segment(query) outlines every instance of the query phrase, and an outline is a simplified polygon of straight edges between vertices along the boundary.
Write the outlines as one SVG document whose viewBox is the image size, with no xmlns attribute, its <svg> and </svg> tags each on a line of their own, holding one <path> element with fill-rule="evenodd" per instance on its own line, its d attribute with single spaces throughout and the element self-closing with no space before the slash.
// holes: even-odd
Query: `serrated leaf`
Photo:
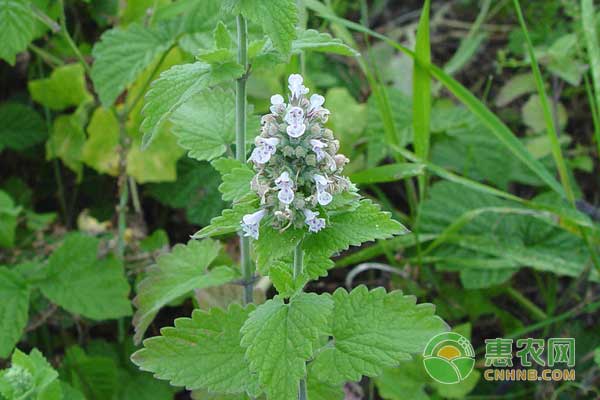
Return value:
<svg viewBox="0 0 600 400">
<path fill-rule="evenodd" d="M 405 296 L 399 291 L 387 293 L 382 287 L 371 291 L 364 286 L 359 286 L 349 293 L 343 289 L 337 289 L 333 295 L 334 307 L 331 320 L 331 329 L 334 341 L 320 352 L 311 365 L 311 371 L 321 380 L 335 384 L 347 381 L 359 381 L 362 375 L 374 377 L 380 374 L 383 368 L 397 365 L 399 361 L 409 359 L 411 353 L 421 352 L 429 340 L 436 334 L 448 329 L 446 323 L 434 314 L 435 307 L 430 304 L 416 304 L 415 296 Z"/>
<path fill-rule="evenodd" d="M 28 81 L 28 88 L 33 100 L 53 110 L 63 110 L 70 107 L 75 107 L 93 100 L 92 95 L 87 91 L 84 69 L 81 64 L 77 63 L 58 67 L 53 70 L 49 78 Z"/>
<path fill-rule="evenodd" d="M 226 201 L 231 201 L 235 202 L 247 195 L 253 193 L 251 190 L 250 184 L 255 174 L 253 170 L 246 165 L 241 166 L 243 167 L 235 168 L 230 172 L 222 176 L 223 183 L 218 187 L 219 191 L 223 194 L 222 198 Z"/>
<path fill-rule="evenodd" d="M 240 13 L 250 20 L 260 25 L 265 33 L 269 36 L 278 50 L 282 53 L 287 55 L 290 52 L 292 40 L 296 39 L 296 28 L 298 21 L 298 12 L 295 0 L 281 0 L 277 1 L 265 0 L 228 0 L 226 6 L 231 9 L 236 13 Z"/>
<path fill-rule="evenodd" d="M 158 79 L 153 82 L 146 96 L 146 101 L 142 112 L 145 116 L 140 129 L 145 133 L 142 142 L 143 146 L 147 146 L 156 134 L 165 120 L 178 108 L 198 93 L 211 86 L 238 78 L 244 73 L 243 67 L 236 63 L 230 63 L 219 65 L 210 65 L 200 62 L 189 64 L 177 65 L 162 73 Z"/>
<path fill-rule="evenodd" d="M 15 206 L 13 199 L 6 193 L 0 190 L 0 247 L 8 248 L 14 246 L 15 237 L 15 233 L 17 225 L 17 218 L 22 208 Z"/>
<path fill-rule="evenodd" d="M 313 29 L 308 29 L 300 32 L 297 38 L 292 42 L 291 53 L 299 53 L 303 51 L 313 51 L 343 55 L 348 56 L 359 56 L 359 53 L 351 47 L 343 43 L 342 40 L 332 37 L 329 33 L 319 32 Z"/>
<path fill-rule="evenodd" d="M 219 21 L 216 26 L 213 32 L 213 35 L 216 48 L 224 48 L 228 49 L 233 47 L 233 40 L 226 26 L 223 21 Z"/>
<path fill-rule="evenodd" d="M 129 286 L 124 274 L 122 263 L 111 254 L 103 259 L 98 259 L 98 248 L 100 241 L 95 238 L 76 233 L 68 236 L 61 245 L 49 258 L 47 269 L 47 278 L 38 284 L 42 293 L 52 301 L 74 314 L 80 314 L 86 317 L 97 320 L 116 318 L 131 315 L 131 306 L 128 298 Z"/>
<path fill-rule="evenodd" d="M 242 328 L 242 346 L 247 348 L 246 357 L 250 364 L 250 369 L 258 374 L 259 380 L 270 400 L 287 400 L 296 398 L 300 379 L 306 376 L 306 363 L 313 355 L 314 350 L 313 345 L 319 337 L 328 333 L 328 321 L 333 305 L 331 298 L 327 295 L 321 295 L 302 293 L 290 299 L 288 305 L 280 298 L 271 299 L 252 312 Z"/>
<path fill-rule="evenodd" d="M 7 102 L 0 105 L 0 152 L 4 147 L 18 151 L 26 149 L 43 141 L 47 135 L 46 127 L 41 117 L 35 110 L 20 103 Z"/>
<path fill-rule="evenodd" d="M 82 149 L 82 161 L 99 172 L 117 176 L 119 167 L 119 155 L 118 151 L 119 141 L 119 122 L 113 112 L 107 108 L 99 107 L 94 112 L 87 128 L 88 138 Z"/>
<path fill-rule="evenodd" d="M 62 394 L 60 384 L 57 378 L 58 374 L 44 357 L 40 351 L 35 348 L 28 355 L 16 349 L 11 358 L 11 367 L 7 369 L 0 371 L 0 394 L 8 399 L 27 399 L 52 400 L 62 400 Z"/>
<path fill-rule="evenodd" d="M 5 60 L 11 65 L 15 65 L 15 59 L 17 54 L 25 50 L 29 44 L 34 38 L 35 34 L 34 30 L 36 21 L 28 3 L 23 1 L 9 0 L 0 0 L 0 58 Z"/>
<path fill-rule="evenodd" d="M 18 272 L 4 267 L 0 267 L 0 296 L 3 300 L 0 303 L 0 325 L 2 328 L 0 331 L 0 358 L 6 358 L 12 351 L 15 345 L 19 340 L 28 321 L 29 299 L 30 291 L 26 281 Z"/>
<path fill-rule="evenodd" d="M 114 28 L 105 32 L 94 46 L 92 53 L 95 60 L 92 68 L 91 77 L 101 102 L 106 107 L 110 107 L 118 96 L 128 85 L 132 84 L 140 73 L 154 61 L 156 57 L 165 52 L 172 46 L 177 32 L 174 24 L 162 23 L 156 27 L 149 28 L 139 24 L 132 24 L 125 30 L 118 28 Z"/>
<path fill-rule="evenodd" d="M 316 234 L 307 236 L 302 246 L 306 251 L 331 255 L 343 250 L 347 249 L 351 246 L 357 246 L 364 242 L 380 239 L 387 239 L 399 234 L 407 233 L 408 231 L 402 224 L 392 219 L 390 213 L 381 211 L 379 206 L 369 200 L 365 199 L 360 201 L 359 205 L 355 210 L 331 216 L 330 220 L 326 228 Z"/>
<path fill-rule="evenodd" d="M 255 196 L 249 196 L 246 198 L 241 200 L 232 206 L 234 208 L 223 210 L 221 215 L 212 219 L 210 225 L 193 234 L 193 239 L 199 239 L 224 235 L 236 232 L 240 230 L 240 223 L 244 215 L 251 213 L 257 210 L 258 206 L 258 198 Z"/>
<path fill-rule="evenodd" d="M 152 372 L 156 378 L 168 380 L 173 386 L 184 386 L 189 390 L 203 389 L 223 393 L 234 393 L 247 392 L 255 394 L 259 391 L 255 375 L 251 373 L 244 358 L 244 350 L 240 345 L 240 329 L 255 306 L 251 305 L 244 308 L 238 305 L 231 305 L 227 311 L 215 307 L 208 312 L 195 310 L 190 318 L 179 318 L 175 320 L 175 326 L 161 329 L 161 336 L 151 338 L 144 340 L 144 348 L 133 354 L 131 360 L 143 370 Z"/>
<path fill-rule="evenodd" d="M 232 90 L 215 89 L 205 91 L 196 95 L 179 107 L 173 114 L 170 119 L 173 125 L 172 131 L 178 139 L 178 144 L 188 152 L 188 156 L 197 160 L 211 160 L 224 154 L 226 150 L 235 140 L 235 101 Z"/>
<path fill-rule="evenodd" d="M 196 289 L 219 285 L 230 281 L 236 276 L 236 272 L 228 267 L 218 267 L 209 271 L 208 267 L 217 256 L 221 248 L 219 242 L 208 240 L 201 241 L 190 240 L 187 245 L 179 244 L 174 247 L 171 252 L 161 255 L 158 259 L 156 264 L 148 269 L 147 275 L 140 283 L 137 288 L 137 295 L 134 300 L 137 310 L 133 319 L 135 329 L 134 342 L 140 343 L 145 331 L 160 309 L 170 302 Z"/>
</svg>

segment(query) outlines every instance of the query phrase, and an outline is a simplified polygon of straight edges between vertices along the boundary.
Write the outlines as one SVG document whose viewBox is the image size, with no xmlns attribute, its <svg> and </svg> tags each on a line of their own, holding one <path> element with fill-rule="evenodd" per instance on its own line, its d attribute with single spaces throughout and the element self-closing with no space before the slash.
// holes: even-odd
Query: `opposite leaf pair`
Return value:
<svg viewBox="0 0 600 400">
<path fill-rule="evenodd" d="M 332 295 L 327 294 L 301 293 L 294 296 L 287 303 L 279 296 L 259 306 L 250 305 L 245 308 L 233 304 L 228 310 L 213 309 L 208 312 L 196 310 L 191 317 L 177 319 L 174 327 L 161 329 L 162 336 L 148 339 L 144 342 L 145 348 L 132 355 L 132 359 L 140 368 L 154 373 L 157 378 L 170 380 L 171 384 L 193 390 L 201 389 L 218 393 L 247 393 L 255 397 L 263 393 L 271 400 L 295 400 L 300 380 L 308 376 L 310 393 L 310 381 L 337 387 L 347 381 L 357 381 L 364 375 L 372 377 L 379 375 L 384 367 L 390 367 L 420 351 L 432 336 L 447 329 L 446 324 L 434 314 L 434 307 L 429 304 L 417 305 L 414 296 L 405 296 L 398 291 L 387 293 L 382 288 L 369 291 L 362 285 L 349 293 L 341 288 Z"/>
</svg>

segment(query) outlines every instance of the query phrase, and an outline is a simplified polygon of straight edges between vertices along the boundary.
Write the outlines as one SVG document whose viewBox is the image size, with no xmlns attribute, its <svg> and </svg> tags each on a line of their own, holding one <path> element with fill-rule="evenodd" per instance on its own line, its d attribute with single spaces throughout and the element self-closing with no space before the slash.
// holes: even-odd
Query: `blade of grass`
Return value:
<svg viewBox="0 0 600 400">
<path fill-rule="evenodd" d="M 593 84 L 593 91 L 587 90 L 596 96 L 590 96 L 590 104 L 594 118 L 595 134 L 595 138 L 598 149 L 598 157 L 600 157 L 600 128 L 598 122 L 598 117 L 600 114 L 599 106 L 600 108 L 600 46 L 598 40 L 598 35 L 595 22 L 595 13 L 593 0 L 581 0 L 581 15 L 585 39 L 585 43 L 589 60 L 590 68 Z M 587 76 L 585 76 L 586 82 L 586 90 L 589 86 L 587 80 Z"/>
<path fill-rule="evenodd" d="M 485 20 L 487 18 L 491 3 L 491 0 L 484 0 L 481 5 L 481 9 L 475 21 L 471 27 L 467 35 L 461 42 L 458 49 L 444 67 L 444 71 L 449 75 L 453 75 L 469 62 L 481 44 L 488 36 L 485 32 L 480 32 L 481 25 Z"/>
<path fill-rule="evenodd" d="M 413 70 L 413 120 L 414 142 L 415 153 L 423 160 L 427 160 L 429 155 L 430 135 L 431 93 L 431 79 L 428 70 L 431 59 L 429 23 L 430 7 L 430 0 L 425 0 L 424 4 L 417 28 L 414 65 Z M 419 194 L 420 199 L 424 199 L 426 191 L 427 179 L 426 175 L 418 176 Z"/>
<path fill-rule="evenodd" d="M 518 159 L 524 164 L 553 190 L 561 196 L 566 197 L 563 187 L 548 171 L 544 166 L 529 153 L 525 147 L 507 126 L 484 104 L 478 99 L 465 87 L 435 65 L 431 63 L 428 69 L 430 74 L 441 83 L 460 101 L 487 126 L 500 142 Z M 350 29 L 369 34 L 413 58 L 417 58 L 414 52 L 386 36 L 371 30 L 351 21 L 329 14 L 319 14 L 324 18 L 333 21 Z M 311 8 L 312 1 L 307 1 L 307 6 Z"/>
<path fill-rule="evenodd" d="M 562 222 L 598 232 L 598 227 L 591 222 L 589 217 L 574 209 L 569 208 L 565 209 L 547 204 L 542 204 L 537 202 L 526 200 L 512 194 L 473 180 L 464 177 L 449 171 L 430 162 L 425 162 L 409 151 L 398 147 L 392 147 L 392 151 L 399 152 L 406 159 L 413 162 L 424 164 L 428 170 L 441 178 L 461 185 L 472 190 L 517 202 L 531 209 L 536 210 L 548 211 L 560 218 Z"/>
<path fill-rule="evenodd" d="M 513 0 L 514 7 L 525 38 L 530 61 L 542 107 L 547 135 L 550 141 L 552 154 L 559 173 L 560 179 L 568 200 L 574 209 L 576 209 L 575 196 L 571 186 L 570 179 L 562 152 L 558 138 L 558 132 L 556 129 L 555 120 L 552 112 L 539 66 L 535 56 L 534 48 L 529 35 L 520 5 L 519 0 Z M 580 234 L 586 243 L 596 269 L 600 272 L 600 258 L 596 249 L 595 245 L 588 236 L 584 229 L 580 227 Z M 595 16 L 592 6 L 590 12 Z"/>
<path fill-rule="evenodd" d="M 555 126 L 554 119 L 541 73 L 535 54 L 535 53 L 523 15 L 520 5 L 519 0 L 513 0 L 514 5 L 518 20 L 525 38 L 526 47 L 530 58 L 531 68 L 534 75 L 536 85 L 540 99 L 544 119 L 546 127 L 546 132 L 551 145 L 551 150 L 560 178 L 563 188 L 570 203 L 574 205 L 575 199 L 571 186 L 567 169 L 558 138 L 558 133 Z"/>
</svg>

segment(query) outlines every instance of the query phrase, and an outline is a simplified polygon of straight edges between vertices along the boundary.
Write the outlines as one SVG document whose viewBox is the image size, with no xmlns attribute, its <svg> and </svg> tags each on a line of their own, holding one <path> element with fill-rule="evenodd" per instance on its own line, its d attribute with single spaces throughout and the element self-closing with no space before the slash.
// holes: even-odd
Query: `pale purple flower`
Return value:
<svg viewBox="0 0 600 400">
<path fill-rule="evenodd" d="M 278 195 L 278 199 L 283 203 L 287 205 L 291 204 L 295 197 L 293 189 L 293 183 L 287 171 L 284 171 L 275 181 L 276 186 L 279 190 Z"/>
<path fill-rule="evenodd" d="M 313 152 L 316 154 L 317 161 L 321 161 L 325 156 L 325 153 L 323 149 L 327 147 L 327 144 L 319 140 L 315 139 L 310 139 L 310 144 L 312 147 Z"/>
<path fill-rule="evenodd" d="M 306 125 L 302 123 L 303 124 L 293 125 L 288 125 L 286 129 L 287 134 L 291 137 L 293 138 L 297 138 L 303 135 L 306 129 Z"/>
<path fill-rule="evenodd" d="M 313 175 L 313 179 L 316 185 L 317 193 L 317 199 L 318 203 L 324 206 L 328 204 L 333 200 L 332 195 L 328 192 L 326 190 L 328 186 L 330 181 L 325 177 L 319 174 Z"/>
<path fill-rule="evenodd" d="M 297 99 L 309 92 L 309 89 L 303 85 L 303 77 L 298 74 L 291 74 L 288 79 L 288 86 L 292 96 L 291 95 L 292 99 Z"/>
<path fill-rule="evenodd" d="M 268 162 L 273 154 L 276 152 L 276 147 L 279 143 L 279 139 L 275 138 L 264 138 L 259 136 L 255 140 L 256 146 L 251 155 L 250 160 L 258 164 L 264 164 Z"/>
<path fill-rule="evenodd" d="M 291 107 L 284 118 L 285 122 L 289 124 L 286 130 L 290 137 L 297 138 L 303 135 L 306 129 L 306 125 L 304 123 L 304 112 L 302 108 L 294 106 L 295 107 Z"/>
<path fill-rule="evenodd" d="M 305 224 L 309 226 L 309 231 L 314 233 L 318 232 L 324 228 L 325 228 L 325 218 L 318 218 L 319 212 L 314 212 L 304 208 L 303 212 L 305 216 Z"/>
<path fill-rule="evenodd" d="M 270 111 L 275 114 L 279 114 L 283 112 L 285 109 L 284 97 L 279 94 L 274 94 L 276 95 L 271 96 L 270 100 L 271 102 Z"/>
<path fill-rule="evenodd" d="M 310 104 L 308 108 L 308 112 L 310 113 L 321 110 L 324 103 L 325 99 L 324 97 L 318 94 L 312 94 L 310 98 Z"/>
<path fill-rule="evenodd" d="M 244 215 L 241 222 L 241 226 L 243 231 L 244 236 L 253 238 L 257 240 L 259 236 L 259 226 L 262 219 L 266 214 L 266 210 L 262 209 L 253 213 Z"/>
</svg>

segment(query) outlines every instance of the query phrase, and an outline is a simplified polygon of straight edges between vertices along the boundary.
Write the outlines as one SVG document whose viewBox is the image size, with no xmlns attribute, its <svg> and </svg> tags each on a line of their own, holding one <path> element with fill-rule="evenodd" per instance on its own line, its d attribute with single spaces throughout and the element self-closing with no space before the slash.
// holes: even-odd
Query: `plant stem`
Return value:
<svg viewBox="0 0 600 400">
<path fill-rule="evenodd" d="M 61 10 L 61 14 L 59 16 L 59 20 L 61 28 L 61 32 L 64 38 L 67 42 L 84 68 L 88 76 L 91 77 L 91 69 L 89 65 L 74 42 L 69 33 L 67 28 L 65 11 L 64 6 L 64 0 L 59 0 Z"/>
<path fill-rule="evenodd" d="M 129 199 L 129 188 L 127 174 L 127 167 L 126 163 L 127 150 L 129 146 L 129 142 L 125 128 L 126 118 L 125 114 L 118 116 L 120 134 L 119 157 L 119 174 L 118 179 L 119 201 L 117 210 L 118 214 L 118 227 L 117 250 L 117 256 L 123 260 L 125 251 L 125 233 L 127 226 L 127 206 Z"/>
<path fill-rule="evenodd" d="M 248 65 L 247 56 L 247 24 L 245 18 L 241 15 L 237 15 L 237 27 L 238 63 L 242 65 L 244 70 L 244 75 L 236 80 L 236 159 L 246 164 L 246 86 Z M 253 302 L 253 277 L 254 273 L 251 262 L 249 251 L 250 247 L 249 242 L 249 238 L 244 236 L 240 232 L 240 261 L 243 279 L 243 303 L 248 304 Z"/>
<path fill-rule="evenodd" d="M 295 281 L 303 272 L 303 257 L 302 242 L 299 242 L 296 246 L 294 250 L 293 273 L 293 277 Z M 306 378 L 299 381 L 298 400 L 308 400 L 307 392 L 306 383 Z"/>
<path fill-rule="evenodd" d="M 506 292 L 511 298 L 517 302 L 522 306 L 529 311 L 529 312 L 535 319 L 539 321 L 545 321 L 549 316 L 536 305 L 521 293 L 515 289 L 511 287 L 507 287 Z"/>
</svg>

